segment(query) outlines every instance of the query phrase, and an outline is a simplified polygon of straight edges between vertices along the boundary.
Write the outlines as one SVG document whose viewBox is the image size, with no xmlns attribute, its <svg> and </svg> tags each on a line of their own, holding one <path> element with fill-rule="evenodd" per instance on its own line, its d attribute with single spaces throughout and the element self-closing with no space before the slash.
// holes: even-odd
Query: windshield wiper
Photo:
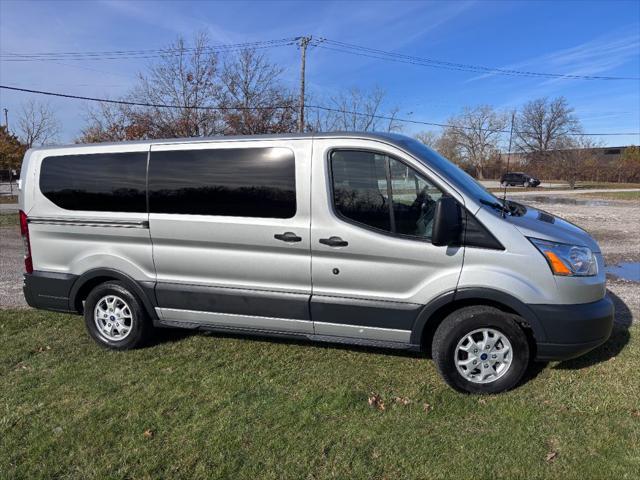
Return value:
<svg viewBox="0 0 640 480">
<path fill-rule="evenodd" d="M 522 216 L 526 213 L 527 209 L 524 205 L 517 202 L 511 200 L 507 200 L 508 208 L 509 208 L 512 215 Z"/>
<path fill-rule="evenodd" d="M 496 201 L 494 202 L 489 201 L 484 199 L 480 199 L 480 202 L 485 205 L 492 207 L 501 211 L 502 212 L 511 212 L 510 208 Z"/>
<path fill-rule="evenodd" d="M 524 215 L 526 212 L 526 207 L 519 203 L 510 200 L 506 200 L 504 204 L 497 201 L 493 202 L 484 199 L 480 199 L 480 202 L 485 205 L 489 206 L 503 212 L 507 213 L 511 215 L 520 216 Z"/>
</svg>

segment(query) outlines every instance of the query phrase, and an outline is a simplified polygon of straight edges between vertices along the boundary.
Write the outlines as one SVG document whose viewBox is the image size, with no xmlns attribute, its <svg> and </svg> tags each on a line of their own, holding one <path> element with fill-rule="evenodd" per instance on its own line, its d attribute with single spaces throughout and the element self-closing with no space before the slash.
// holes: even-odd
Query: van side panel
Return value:
<svg viewBox="0 0 640 480">
<path fill-rule="evenodd" d="M 145 154 L 149 148 L 148 143 L 135 145 L 71 147 L 52 150 L 36 150 L 31 154 L 23 171 L 20 205 L 27 215 L 34 272 L 41 277 L 37 285 L 43 282 L 42 277 L 49 279 L 49 289 L 59 289 L 55 285 L 64 275 L 67 282 L 91 270 L 101 268 L 119 271 L 138 282 L 155 281 L 155 272 L 153 264 L 147 212 L 128 212 L 73 210 L 62 208 L 44 195 L 40 188 L 40 177 L 43 159 L 48 158 L 47 162 L 55 162 L 57 156 L 105 153 L 138 152 Z M 63 295 L 48 295 L 45 291 L 39 292 L 37 287 L 31 295 L 33 301 L 47 309 L 47 296 L 63 297 Z"/>
<path fill-rule="evenodd" d="M 312 286 L 311 312 L 316 335 L 355 337 L 361 339 L 408 343 L 413 325 L 423 306 L 442 294 L 456 289 L 463 262 L 464 246 L 439 247 L 432 245 L 428 238 L 405 237 L 350 221 L 337 214 L 334 201 L 330 155 L 335 150 L 368 152 L 393 158 L 429 179 L 440 191 L 448 193 L 464 204 L 462 197 L 431 171 L 400 150 L 383 142 L 347 138 L 343 139 L 315 139 L 313 149 L 311 253 L 312 257 Z M 346 242 L 343 246 L 326 243 L 334 236 Z"/>
<path fill-rule="evenodd" d="M 195 325 L 313 333 L 308 307 L 311 290 L 310 239 L 310 166 L 311 140 L 277 141 L 215 141 L 198 143 L 153 145 L 151 149 L 149 176 L 150 227 L 157 278 L 158 316 L 165 322 Z M 176 168 L 180 165 L 192 165 L 187 171 Z M 275 186 L 281 180 L 284 184 Z"/>
</svg>

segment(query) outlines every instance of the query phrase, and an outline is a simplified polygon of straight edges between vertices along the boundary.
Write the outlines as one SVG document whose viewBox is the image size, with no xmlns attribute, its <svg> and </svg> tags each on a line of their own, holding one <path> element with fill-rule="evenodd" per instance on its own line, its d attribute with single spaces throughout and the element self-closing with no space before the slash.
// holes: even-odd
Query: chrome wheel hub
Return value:
<svg viewBox="0 0 640 480">
<path fill-rule="evenodd" d="M 127 337 L 130 333 L 133 325 L 133 316 L 129 305 L 121 298 L 115 295 L 108 295 L 101 298 L 97 303 L 94 312 L 94 318 L 95 324 L 99 332 L 106 338 L 113 341 L 120 341 Z"/>
<path fill-rule="evenodd" d="M 505 375 L 511 366 L 513 357 L 512 347 L 506 336 L 499 331 L 491 328 L 481 328 L 468 333 L 459 341 L 455 350 L 455 362 L 457 370 L 464 378 L 473 383 L 484 384 L 493 382 Z"/>
</svg>

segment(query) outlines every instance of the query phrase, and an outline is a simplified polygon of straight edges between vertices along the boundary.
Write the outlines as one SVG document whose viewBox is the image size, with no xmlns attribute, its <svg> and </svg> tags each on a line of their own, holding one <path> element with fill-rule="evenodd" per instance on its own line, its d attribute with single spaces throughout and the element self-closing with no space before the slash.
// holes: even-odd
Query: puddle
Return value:
<svg viewBox="0 0 640 480">
<path fill-rule="evenodd" d="M 608 275 L 615 278 L 620 279 L 636 282 L 640 282 L 640 262 L 621 262 L 614 265 L 605 266 L 605 270 Z"/>
<path fill-rule="evenodd" d="M 552 204 L 576 205 L 583 206 L 607 206 L 612 205 L 611 201 L 587 199 L 582 199 L 570 197 L 548 195 L 526 195 L 528 196 L 516 197 L 511 198 L 518 202 L 523 203 L 534 202 Z"/>
</svg>

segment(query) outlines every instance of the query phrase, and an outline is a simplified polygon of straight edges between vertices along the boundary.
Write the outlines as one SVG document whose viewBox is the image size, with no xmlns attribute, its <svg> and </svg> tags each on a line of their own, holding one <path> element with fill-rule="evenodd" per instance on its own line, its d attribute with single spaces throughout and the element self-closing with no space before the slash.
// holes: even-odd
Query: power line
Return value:
<svg viewBox="0 0 640 480">
<path fill-rule="evenodd" d="M 203 106 L 187 106 L 128 101 L 124 100 L 117 100 L 83 96 L 38 90 L 2 85 L 0 85 L 0 89 L 5 89 L 15 91 L 72 99 L 132 106 L 139 106 L 157 108 L 192 109 L 197 110 L 261 110 L 284 109 L 296 109 L 300 106 L 296 104 L 252 107 L 225 107 Z M 364 116 L 384 120 L 445 128 L 462 129 L 474 129 L 471 127 L 464 127 L 447 124 L 411 119 L 399 118 L 390 116 L 366 113 L 317 105 L 304 105 L 308 108 L 351 115 Z M 615 136 L 640 135 L 640 132 L 616 132 L 614 133 L 577 133 L 574 135 L 583 136 Z M 481 129 L 479 130 L 500 133 L 509 133 L 509 130 L 497 129 Z M 532 132 L 519 131 L 514 133 L 527 134 L 531 134 Z"/>
<path fill-rule="evenodd" d="M 509 69 L 453 62 L 426 57 L 421 57 L 382 50 L 325 38 L 315 38 L 309 45 L 332 51 L 382 60 L 448 70 L 488 74 L 559 79 L 602 80 L 640 80 L 640 77 L 609 76 L 566 74 Z M 45 52 L 23 53 L 0 53 L 0 61 L 13 62 L 51 61 L 60 60 L 102 60 L 147 59 L 168 56 L 175 56 L 190 52 L 197 51 L 199 47 L 185 47 L 183 48 L 169 48 L 132 50 Z M 200 50 L 212 53 L 232 52 L 248 48 L 253 49 L 262 49 L 286 46 L 297 44 L 303 36 L 271 40 L 215 45 Z"/>
<path fill-rule="evenodd" d="M 4 89 L 16 91 L 64 98 L 122 105 L 131 106 L 139 106 L 155 108 L 189 109 L 198 110 L 265 110 L 298 108 L 296 104 L 286 105 L 262 106 L 250 107 L 245 107 L 241 106 L 235 107 L 211 106 L 189 106 L 140 102 L 121 100 L 108 99 L 68 94 L 30 89 L 0 85 L 0 89 Z"/>
<path fill-rule="evenodd" d="M 232 52 L 244 49 L 261 49 L 291 45 L 296 43 L 297 38 L 293 37 L 273 40 L 216 45 L 203 48 L 195 47 L 172 48 L 137 50 L 92 51 L 86 52 L 51 52 L 29 53 L 0 53 L 0 60 L 10 62 L 50 61 L 61 60 L 110 60 L 155 58 L 167 56 L 177 56 L 186 53 L 200 52 L 211 53 Z"/>
<path fill-rule="evenodd" d="M 435 68 L 491 74 L 514 76 L 523 76 L 562 79 L 603 80 L 640 80 L 640 77 L 602 76 L 552 73 L 505 69 L 481 65 L 476 65 L 452 62 L 391 52 L 323 38 L 315 41 L 314 46 L 339 52 L 372 58 Z"/>
</svg>

